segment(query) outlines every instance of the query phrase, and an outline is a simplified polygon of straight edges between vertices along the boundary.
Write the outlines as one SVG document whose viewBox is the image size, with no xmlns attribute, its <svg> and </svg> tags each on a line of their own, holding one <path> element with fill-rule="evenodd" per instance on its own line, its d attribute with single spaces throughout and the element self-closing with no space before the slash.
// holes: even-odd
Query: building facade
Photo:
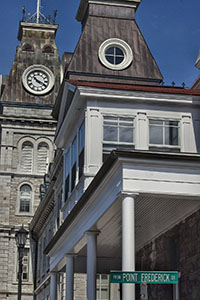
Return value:
<svg viewBox="0 0 200 300">
<path fill-rule="evenodd" d="M 15 233 L 23 224 L 27 231 L 30 222 L 40 201 L 40 186 L 43 182 L 43 178 L 48 169 L 49 163 L 53 160 L 55 148 L 53 141 L 56 127 L 56 122 L 51 115 L 52 108 L 56 98 L 61 78 L 61 67 L 59 55 L 55 42 L 55 37 L 58 26 L 47 21 L 43 25 L 40 18 L 36 21 L 30 17 L 26 18 L 24 14 L 24 20 L 20 22 L 18 36 L 19 44 L 17 48 L 15 58 L 9 76 L 1 76 L 0 121 L 0 241 L 0 299 L 4 300 L 9 299 L 17 299 L 18 271 L 18 254 L 15 239 Z M 28 239 L 24 252 L 22 282 L 23 280 L 22 299 L 33 299 L 33 287 L 35 267 L 34 266 L 35 257 L 30 244 L 30 239 Z"/>
<path fill-rule="evenodd" d="M 99 300 L 116 299 L 131 300 L 140 299 L 138 288 L 132 284 L 116 285 L 108 283 L 108 276 L 111 270 L 136 271 L 179 271 L 179 288 L 169 285 L 148 285 L 149 299 L 198 299 L 199 279 L 198 257 L 200 238 L 199 234 L 200 190 L 200 144 L 199 140 L 200 108 L 199 104 L 200 94 L 198 89 L 189 89 L 161 86 L 162 75 L 135 21 L 135 13 L 141 1 L 128 0 L 114 1 L 110 0 L 100 1 L 81 0 L 76 19 L 82 23 L 82 33 L 74 53 L 65 53 L 66 66 L 65 77 L 53 109 L 53 116 L 58 121 L 55 136 L 57 150 L 54 162 L 49 170 L 49 185 L 36 212 L 30 225 L 30 229 L 37 245 L 38 263 L 35 291 L 36 300 L 51 299 L 77 299 Z"/>
</svg>

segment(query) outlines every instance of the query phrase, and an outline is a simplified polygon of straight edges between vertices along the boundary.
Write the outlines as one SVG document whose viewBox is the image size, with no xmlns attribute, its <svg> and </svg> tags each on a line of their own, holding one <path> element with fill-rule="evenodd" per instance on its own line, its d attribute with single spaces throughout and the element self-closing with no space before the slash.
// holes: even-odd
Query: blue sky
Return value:
<svg viewBox="0 0 200 300">
<path fill-rule="evenodd" d="M 136 14 L 136 20 L 151 51 L 164 77 L 164 83 L 170 85 L 173 80 L 179 87 L 183 81 L 186 83 L 186 87 L 190 87 L 199 74 L 199 70 L 194 66 L 200 47 L 200 0 L 142 0 L 141 4 Z M 26 10 L 32 14 L 36 11 L 36 6 L 37 0 L 2 0 L 0 14 L 0 34 L 1 38 L 0 51 L 0 74 L 8 74 L 12 64 L 15 55 L 16 47 L 19 43 L 17 40 L 18 24 L 22 17 L 22 7 L 26 5 Z M 80 35 L 81 26 L 75 19 L 80 0 L 42 0 L 42 12 L 46 15 L 53 14 L 54 9 L 58 9 L 57 22 L 59 29 L 57 33 L 56 42 L 61 56 L 64 51 L 73 51 Z"/>
</svg>

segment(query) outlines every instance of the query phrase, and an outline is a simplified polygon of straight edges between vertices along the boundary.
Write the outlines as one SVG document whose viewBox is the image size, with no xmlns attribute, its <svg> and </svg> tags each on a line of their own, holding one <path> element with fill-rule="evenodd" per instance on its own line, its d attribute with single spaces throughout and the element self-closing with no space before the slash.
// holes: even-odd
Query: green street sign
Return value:
<svg viewBox="0 0 200 300">
<path fill-rule="evenodd" d="M 143 283 L 152 284 L 177 284 L 178 282 L 178 272 L 174 272 L 168 271 L 165 272 L 161 271 L 150 271 L 126 272 L 119 272 L 111 271 L 110 276 L 110 282 L 113 283 L 130 283 L 139 284 L 145 282 Z"/>
</svg>

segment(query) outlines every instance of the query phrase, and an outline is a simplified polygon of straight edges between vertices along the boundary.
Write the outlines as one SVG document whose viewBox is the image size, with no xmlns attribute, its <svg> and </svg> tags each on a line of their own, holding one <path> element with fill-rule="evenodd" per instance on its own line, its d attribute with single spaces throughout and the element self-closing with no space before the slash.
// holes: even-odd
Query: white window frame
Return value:
<svg viewBox="0 0 200 300">
<path fill-rule="evenodd" d="M 130 148 L 135 149 L 136 145 L 136 116 L 134 115 L 122 115 L 116 114 L 118 115 L 112 114 L 105 114 L 103 115 L 102 134 L 102 144 L 103 153 L 108 153 L 117 148 L 116 146 L 127 146 L 127 151 L 129 148 L 130 145 Z M 133 142 L 120 142 L 118 137 L 118 141 L 105 141 L 104 138 L 104 122 L 105 118 L 110 118 L 108 117 L 112 118 L 113 117 L 118 119 L 118 126 L 117 127 L 119 132 L 120 125 L 120 121 L 124 122 L 121 120 L 119 120 L 121 117 L 121 119 L 125 118 L 125 119 L 129 118 L 133 120 Z M 104 145 L 111 145 L 113 146 L 112 149 L 110 148 L 109 147 L 107 151 Z M 127 124 L 129 123 L 128 121 Z"/>
<path fill-rule="evenodd" d="M 100 46 L 98 52 L 98 56 L 101 63 L 106 67 L 113 70 L 123 70 L 129 66 L 132 63 L 133 59 L 133 53 L 131 47 L 123 40 L 116 38 L 112 38 L 105 40 Z M 112 47 L 116 47 L 123 51 L 124 57 L 124 58 L 122 62 L 118 64 L 113 64 L 108 61 L 105 54 L 106 54 L 106 51 Z"/>
<path fill-rule="evenodd" d="M 149 150 L 152 146 L 152 148 L 157 148 L 158 150 L 162 148 L 171 149 L 171 150 L 176 149 L 180 151 L 181 153 L 181 122 L 180 118 L 173 118 L 167 117 L 169 118 L 163 117 L 164 118 L 160 117 L 161 118 L 155 117 L 149 117 L 148 120 L 148 136 Z M 151 120 L 156 121 L 160 121 L 167 122 L 171 121 L 174 122 L 178 122 L 178 127 L 177 125 L 178 131 L 178 145 L 169 145 L 164 143 L 162 144 L 151 144 L 150 141 L 150 122 Z M 162 124 L 163 132 L 164 132 L 165 125 L 164 127 Z M 165 137 L 163 134 L 163 142 Z M 160 125 L 159 127 L 161 127 Z"/>
</svg>

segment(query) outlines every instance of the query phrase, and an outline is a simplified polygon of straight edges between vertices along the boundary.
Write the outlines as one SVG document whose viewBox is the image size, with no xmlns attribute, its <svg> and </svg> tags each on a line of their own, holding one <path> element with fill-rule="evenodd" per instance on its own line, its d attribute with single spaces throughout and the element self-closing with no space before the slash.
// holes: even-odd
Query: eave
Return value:
<svg viewBox="0 0 200 300">
<path fill-rule="evenodd" d="M 147 92 L 158 93 L 175 94 L 186 95 L 200 95 L 200 90 L 190 89 L 185 89 L 180 87 L 158 86 L 138 85 L 121 84 L 107 83 L 98 82 L 80 81 L 67 80 L 67 82 L 68 82 L 74 85 L 79 86 L 91 87 L 95 88 L 108 89 L 120 90 L 135 91 Z"/>
</svg>

